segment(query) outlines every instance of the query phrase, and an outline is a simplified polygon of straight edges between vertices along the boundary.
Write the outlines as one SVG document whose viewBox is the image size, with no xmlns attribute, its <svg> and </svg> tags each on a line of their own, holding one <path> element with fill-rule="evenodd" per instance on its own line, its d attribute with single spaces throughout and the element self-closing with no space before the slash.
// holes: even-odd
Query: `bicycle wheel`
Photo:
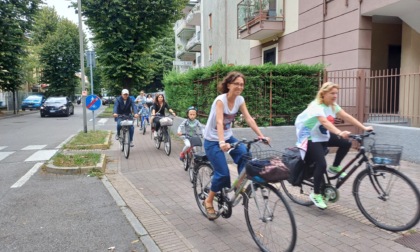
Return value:
<svg viewBox="0 0 420 252">
<path fill-rule="evenodd" d="M 142 130 L 144 136 L 146 132 L 146 124 L 144 119 L 142 122 Z"/>
<path fill-rule="evenodd" d="M 358 174 L 354 181 L 353 188 L 353 193 L 358 207 L 364 216 L 372 223 L 380 228 L 391 231 L 402 231 L 410 229 L 418 223 L 420 218 L 420 195 L 419 191 L 413 182 L 406 176 L 395 169 L 383 166 L 373 168 L 373 174 L 370 174 L 370 170 L 365 170 Z"/>
<path fill-rule="evenodd" d="M 161 129 L 159 129 L 159 131 L 157 133 L 158 137 L 154 138 L 153 135 L 153 131 L 152 134 L 152 139 L 154 139 L 155 145 L 156 148 L 159 149 L 161 144 Z"/>
<path fill-rule="evenodd" d="M 297 235 L 296 225 L 293 213 L 284 196 L 275 188 L 271 184 L 264 185 L 252 183 L 248 187 L 244 199 L 244 209 L 245 217 L 249 232 L 255 242 L 262 251 L 293 251 L 296 243 Z"/>
<path fill-rule="evenodd" d="M 190 152 L 188 153 L 189 159 L 189 163 L 188 172 L 190 180 L 190 182 L 193 182 L 194 176 L 194 166 L 195 166 L 193 158 L 193 154 Z"/>
<path fill-rule="evenodd" d="M 194 190 L 194 194 L 196 201 L 197 204 L 202 214 L 207 217 L 206 210 L 203 205 L 203 201 L 208 197 L 208 193 L 210 192 L 212 176 L 213 176 L 213 168 L 208 164 L 200 164 L 196 169 L 194 172 L 193 186 Z M 217 210 L 216 209 L 218 204 L 214 201 L 214 205 L 216 212 Z M 217 217 L 219 217 L 220 213 L 217 213 Z"/>
<path fill-rule="evenodd" d="M 183 162 L 183 167 L 186 172 L 189 169 L 190 165 L 191 156 L 190 153 L 192 152 L 188 151 L 187 152 L 185 155 Z"/>
<path fill-rule="evenodd" d="M 124 132 L 124 155 L 126 159 L 128 159 L 130 152 L 130 143 L 129 132 L 128 130 Z"/>
<path fill-rule="evenodd" d="M 286 180 L 284 180 L 280 182 L 283 189 L 286 195 L 294 202 L 300 205 L 307 206 L 313 205 L 313 203 L 309 197 L 310 194 L 313 190 L 313 186 L 307 181 L 303 181 L 302 185 L 298 186 L 293 186 Z"/>
<path fill-rule="evenodd" d="M 124 151 L 124 133 L 122 128 L 119 136 L 120 150 L 123 151 Z"/>
<path fill-rule="evenodd" d="M 137 117 L 136 122 L 137 127 L 139 127 L 140 123 L 140 117 L 141 116 Z"/>
<path fill-rule="evenodd" d="M 166 156 L 169 156 L 171 152 L 171 140 L 170 135 L 167 128 L 163 131 L 163 133 L 164 149 L 166 154 L 168 155 Z"/>
</svg>

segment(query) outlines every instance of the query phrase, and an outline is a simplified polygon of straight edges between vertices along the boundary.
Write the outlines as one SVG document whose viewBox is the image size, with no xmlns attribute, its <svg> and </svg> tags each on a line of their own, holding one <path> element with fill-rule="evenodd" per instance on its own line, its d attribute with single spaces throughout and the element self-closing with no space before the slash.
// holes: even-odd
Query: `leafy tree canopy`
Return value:
<svg viewBox="0 0 420 252">
<path fill-rule="evenodd" d="M 118 85 L 119 89 L 126 88 L 139 87 L 150 80 L 150 66 L 144 63 L 150 62 L 151 58 L 147 55 L 150 49 L 152 39 L 162 37 L 172 25 L 181 15 L 181 11 L 189 1 L 185 0 L 117 0 L 111 1 L 107 0 L 83 0 L 82 5 L 83 15 L 87 17 L 86 22 L 94 35 L 93 41 L 95 43 L 97 55 L 102 67 L 101 70 L 104 76 L 104 81 L 113 85 Z"/>
</svg>

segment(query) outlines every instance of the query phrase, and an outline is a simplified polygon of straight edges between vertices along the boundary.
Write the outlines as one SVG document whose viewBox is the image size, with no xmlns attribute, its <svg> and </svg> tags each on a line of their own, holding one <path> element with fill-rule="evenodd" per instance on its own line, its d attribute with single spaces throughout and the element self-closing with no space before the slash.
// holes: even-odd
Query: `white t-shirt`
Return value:
<svg viewBox="0 0 420 252">
<path fill-rule="evenodd" d="M 204 139 L 211 141 L 219 141 L 216 125 L 216 104 L 219 100 L 223 102 L 223 114 L 224 136 L 224 140 L 228 140 L 233 134 L 231 127 L 231 123 L 233 122 L 238 111 L 240 106 L 244 103 L 244 98 L 241 96 L 237 96 L 234 103 L 233 109 L 229 111 L 227 98 L 227 94 L 222 94 L 217 96 L 212 105 L 210 113 L 204 132 Z"/>
<path fill-rule="evenodd" d="M 333 123 L 337 113 L 341 110 L 340 106 L 334 103 L 334 106 L 328 106 L 324 104 L 319 104 L 314 100 L 302 113 L 298 115 L 295 122 L 297 137 L 298 138 L 297 145 L 298 147 L 307 140 L 311 140 L 313 142 L 327 142 L 330 137 L 330 133 L 320 122 L 317 117 L 322 116 L 332 123 Z"/>
</svg>

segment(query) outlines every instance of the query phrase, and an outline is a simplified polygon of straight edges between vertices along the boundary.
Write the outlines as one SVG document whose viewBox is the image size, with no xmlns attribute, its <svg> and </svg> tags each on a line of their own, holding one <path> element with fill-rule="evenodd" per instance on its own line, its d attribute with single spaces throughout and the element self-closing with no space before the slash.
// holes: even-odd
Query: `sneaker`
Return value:
<svg viewBox="0 0 420 252">
<path fill-rule="evenodd" d="M 115 140 L 119 141 L 117 140 L 119 140 L 119 135 L 117 133 L 115 136 Z"/>
<path fill-rule="evenodd" d="M 132 140 L 130 143 L 130 147 L 134 147 L 134 144 Z"/>
<path fill-rule="evenodd" d="M 336 166 L 331 166 L 328 168 L 328 172 L 335 174 L 339 173 L 343 168 L 340 166 L 334 167 Z M 342 178 L 346 176 L 347 175 L 344 171 L 340 176 L 340 178 Z"/>
<path fill-rule="evenodd" d="M 317 207 L 323 210 L 327 208 L 327 205 L 324 203 L 323 196 L 320 194 L 311 193 L 309 197 L 310 197 L 310 198 Z"/>
<path fill-rule="evenodd" d="M 153 134 L 154 138 L 157 138 L 158 136 L 156 131 L 154 131 Z"/>
</svg>

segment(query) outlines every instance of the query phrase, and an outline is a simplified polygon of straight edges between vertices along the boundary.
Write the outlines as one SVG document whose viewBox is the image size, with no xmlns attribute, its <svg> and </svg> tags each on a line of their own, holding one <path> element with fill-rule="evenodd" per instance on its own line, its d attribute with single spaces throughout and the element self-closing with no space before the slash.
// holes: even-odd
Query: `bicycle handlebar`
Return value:
<svg viewBox="0 0 420 252">
<path fill-rule="evenodd" d="M 377 134 L 373 131 L 368 131 L 361 134 L 351 134 L 350 133 L 349 138 L 351 138 L 358 141 L 359 142 L 360 142 L 365 138 L 371 136 L 369 135 L 373 135 Z"/>
<path fill-rule="evenodd" d="M 266 138 L 256 138 L 252 140 L 243 139 L 235 143 L 230 144 L 231 148 L 226 152 L 229 153 L 236 148 L 242 143 L 246 145 L 248 150 L 250 149 L 251 145 L 257 142 L 263 142 L 265 144 L 269 145 L 271 148 L 271 146 Z"/>
</svg>

